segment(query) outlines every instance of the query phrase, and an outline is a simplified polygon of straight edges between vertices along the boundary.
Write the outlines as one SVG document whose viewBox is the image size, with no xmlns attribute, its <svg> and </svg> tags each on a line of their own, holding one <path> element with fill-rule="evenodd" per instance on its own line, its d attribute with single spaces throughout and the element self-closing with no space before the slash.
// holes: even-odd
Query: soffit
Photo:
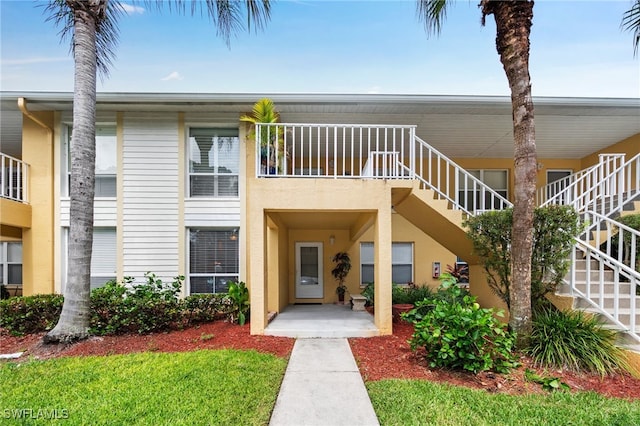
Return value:
<svg viewBox="0 0 640 426">
<path fill-rule="evenodd" d="M 455 158 L 513 158 L 513 143 L 510 99 L 505 97 L 401 95 L 277 94 L 182 94 L 142 93 L 104 93 L 97 96 L 98 111 L 178 111 L 203 115 L 223 115 L 228 118 L 249 112 L 256 99 L 267 97 L 273 99 L 280 113 L 282 122 L 303 123 L 395 124 L 415 125 L 418 136 L 448 156 Z M 537 154 L 539 158 L 556 158 L 579 159 L 640 132 L 640 99 L 570 98 L 534 98 Z M 20 96 L 26 97 L 30 110 L 72 110 L 72 93 L 25 93 L 1 92 L 3 110 Z"/>
</svg>

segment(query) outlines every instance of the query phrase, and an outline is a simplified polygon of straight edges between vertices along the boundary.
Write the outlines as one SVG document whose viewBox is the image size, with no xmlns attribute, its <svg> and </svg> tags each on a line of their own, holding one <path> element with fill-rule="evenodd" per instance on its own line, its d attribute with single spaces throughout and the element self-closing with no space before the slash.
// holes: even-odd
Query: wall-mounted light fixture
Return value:
<svg viewBox="0 0 640 426">
<path fill-rule="evenodd" d="M 234 228 L 231 232 L 231 234 L 229 238 L 232 241 L 236 241 L 238 238 L 238 228 Z"/>
<path fill-rule="evenodd" d="M 335 243 L 335 237 L 332 233 L 332 235 L 330 235 L 329 240 L 330 245 L 334 245 Z"/>
</svg>

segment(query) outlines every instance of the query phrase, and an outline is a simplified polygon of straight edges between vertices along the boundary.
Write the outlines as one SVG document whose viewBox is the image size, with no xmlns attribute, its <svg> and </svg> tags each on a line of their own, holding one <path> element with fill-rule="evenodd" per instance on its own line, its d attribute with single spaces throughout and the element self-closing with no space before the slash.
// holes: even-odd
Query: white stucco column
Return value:
<svg viewBox="0 0 640 426">
<path fill-rule="evenodd" d="M 391 311 L 392 283 L 392 230 L 391 207 L 391 200 L 389 200 L 388 207 L 379 209 L 376 215 L 374 237 L 374 260 L 375 264 L 374 275 L 375 297 L 375 313 L 374 318 L 381 335 L 385 335 L 392 334 L 392 315 Z"/>
<path fill-rule="evenodd" d="M 266 255 L 265 251 L 266 247 L 266 225 L 264 213 L 262 209 L 255 209 L 249 212 L 247 244 L 248 250 L 248 262 L 249 268 L 248 272 L 250 292 L 250 307 L 251 311 L 250 322 L 250 330 L 251 334 L 264 334 L 264 329 L 267 323 L 267 291 L 266 287 L 267 283 L 265 279 L 266 273 Z"/>
</svg>

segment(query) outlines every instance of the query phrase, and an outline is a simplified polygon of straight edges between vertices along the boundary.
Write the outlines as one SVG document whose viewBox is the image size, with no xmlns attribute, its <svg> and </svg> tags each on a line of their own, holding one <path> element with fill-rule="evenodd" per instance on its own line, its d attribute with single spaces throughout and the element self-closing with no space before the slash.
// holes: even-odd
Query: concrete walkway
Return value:
<svg viewBox="0 0 640 426">
<path fill-rule="evenodd" d="M 377 418 L 347 340 L 343 338 L 317 339 L 297 339 L 296 340 L 270 422 L 270 426 L 298 426 L 379 425 Z"/>
</svg>

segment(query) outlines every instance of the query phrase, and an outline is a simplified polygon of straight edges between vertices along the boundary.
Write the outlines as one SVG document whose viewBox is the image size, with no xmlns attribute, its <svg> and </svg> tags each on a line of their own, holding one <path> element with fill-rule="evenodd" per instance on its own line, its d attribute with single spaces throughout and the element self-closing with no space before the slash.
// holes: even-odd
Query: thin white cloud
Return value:
<svg viewBox="0 0 640 426">
<path fill-rule="evenodd" d="M 16 59 L 4 59 L 0 62 L 4 65 L 25 65 L 42 63 L 59 62 L 72 60 L 70 56 L 68 57 L 36 57 Z"/>
<path fill-rule="evenodd" d="M 379 94 L 381 89 L 381 87 L 379 86 L 374 86 L 370 88 L 367 91 L 368 94 Z"/>
<path fill-rule="evenodd" d="M 129 15 L 140 14 L 144 14 L 146 10 L 142 7 L 137 6 L 126 3 L 121 2 L 120 4 L 123 10 Z"/>
<path fill-rule="evenodd" d="M 164 81 L 181 80 L 183 80 L 183 78 L 176 70 L 165 77 L 160 80 Z"/>
</svg>

